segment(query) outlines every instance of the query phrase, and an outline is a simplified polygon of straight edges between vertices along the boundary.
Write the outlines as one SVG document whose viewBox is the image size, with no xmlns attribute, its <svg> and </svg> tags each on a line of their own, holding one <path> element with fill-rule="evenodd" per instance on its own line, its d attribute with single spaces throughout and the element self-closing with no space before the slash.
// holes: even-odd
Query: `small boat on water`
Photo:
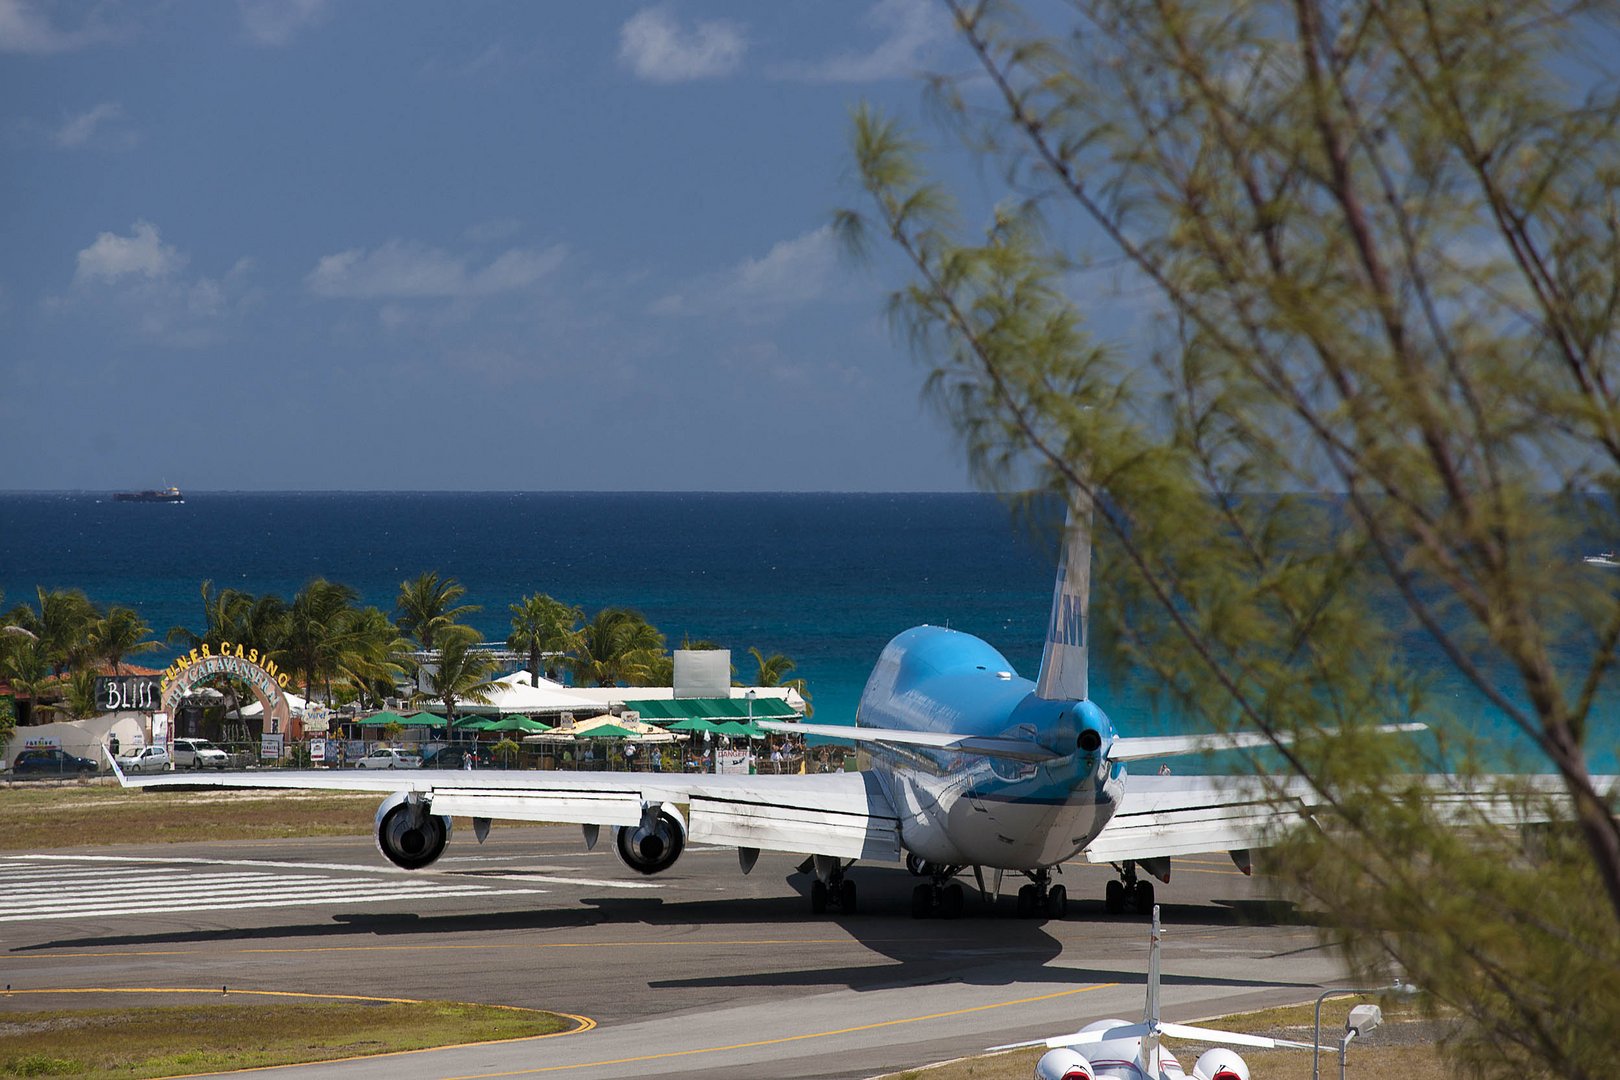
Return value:
<svg viewBox="0 0 1620 1080">
<path fill-rule="evenodd" d="M 1613 551 L 1607 551 L 1599 554 L 1586 556 L 1582 561 L 1586 564 L 1596 566 L 1612 568 L 1620 568 L 1620 555 Z"/>
<path fill-rule="evenodd" d="M 178 487 L 169 486 L 162 489 L 133 492 L 119 492 L 114 494 L 114 501 L 131 502 L 184 503 L 184 498 Z"/>
</svg>

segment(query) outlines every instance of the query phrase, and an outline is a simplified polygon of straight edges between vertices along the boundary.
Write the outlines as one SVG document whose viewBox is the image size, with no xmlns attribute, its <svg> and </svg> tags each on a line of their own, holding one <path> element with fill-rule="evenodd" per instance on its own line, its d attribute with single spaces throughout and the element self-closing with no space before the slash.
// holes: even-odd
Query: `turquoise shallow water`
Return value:
<svg viewBox="0 0 1620 1080">
<path fill-rule="evenodd" d="M 740 679 L 752 677 L 748 645 L 794 657 L 813 694 L 818 722 L 848 723 L 876 654 L 893 635 L 920 623 L 947 625 L 978 635 L 1002 651 L 1021 674 L 1034 675 L 1046 622 L 1056 555 L 1018 529 L 998 499 L 971 494 L 193 493 L 184 505 L 132 504 L 89 493 L 0 494 L 0 583 L 7 605 L 34 598 L 34 586 L 83 588 L 96 603 L 132 605 L 160 634 L 172 625 L 201 623 L 200 582 L 288 596 L 320 575 L 355 587 L 365 601 L 391 610 L 400 582 L 429 569 L 459 579 L 482 609 L 467 620 L 491 639 L 504 639 L 510 627 L 507 605 L 529 592 L 546 592 L 592 610 L 609 604 L 637 607 L 677 645 L 686 635 L 731 648 Z M 1180 730 L 1175 716 L 1158 715 L 1128 671 L 1111 685 L 1108 673 L 1093 671 L 1093 695 L 1126 734 Z M 1440 681 L 1436 700 L 1473 725 L 1492 730 L 1503 723 L 1457 680 Z M 1612 709 L 1599 718 L 1594 767 L 1613 771 L 1620 724 Z M 1414 658 L 1442 668 L 1431 647 L 1414 637 Z M 166 652 L 146 661 L 160 667 Z"/>
</svg>

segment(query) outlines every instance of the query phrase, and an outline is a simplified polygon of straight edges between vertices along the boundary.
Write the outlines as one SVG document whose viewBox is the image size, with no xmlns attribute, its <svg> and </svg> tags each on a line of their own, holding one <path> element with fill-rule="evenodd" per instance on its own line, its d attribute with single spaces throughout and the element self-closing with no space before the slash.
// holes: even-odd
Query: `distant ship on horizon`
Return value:
<svg viewBox="0 0 1620 1080">
<path fill-rule="evenodd" d="M 114 494 L 114 501 L 131 502 L 151 502 L 184 504 L 184 499 L 183 495 L 178 487 L 170 486 L 157 490 L 145 490 L 137 492 L 119 492 Z"/>
</svg>

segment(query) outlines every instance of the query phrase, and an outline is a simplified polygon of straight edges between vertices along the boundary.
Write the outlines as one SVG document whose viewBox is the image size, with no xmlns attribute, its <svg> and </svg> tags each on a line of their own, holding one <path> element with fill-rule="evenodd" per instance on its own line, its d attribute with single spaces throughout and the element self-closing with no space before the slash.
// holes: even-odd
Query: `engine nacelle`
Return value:
<svg viewBox="0 0 1620 1080">
<path fill-rule="evenodd" d="M 1244 1059 L 1234 1051 L 1224 1048 L 1214 1048 L 1202 1055 L 1195 1064 L 1193 1075 L 1196 1080 L 1250 1080 L 1250 1071 Z"/>
<path fill-rule="evenodd" d="M 421 869 L 435 862 L 444 851 L 452 832 L 451 817 L 430 814 L 420 803 L 411 803 L 407 792 L 396 792 L 383 801 L 375 816 L 375 837 L 379 851 L 393 864 L 407 870 Z"/>
<path fill-rule="evenodd" d="M 683 853 L 686 839 L 686 824 L 678 809 L 665 803 L 655 814 L 638 826 L 614 827 L 614 851 L 625 866 L 640 873 L 649 875 L 662 872 L 670 868 Z"/>
<path fill-rule="evenodd" d="M 1058 1048 L 1050 1050 L 1038 1060 L 1034 1074 L 1035 1080 L 1095 1080 L 1095 1074 L 1089 1061 L 1075 1050 L 1068 1048 Z"/>
</svg>

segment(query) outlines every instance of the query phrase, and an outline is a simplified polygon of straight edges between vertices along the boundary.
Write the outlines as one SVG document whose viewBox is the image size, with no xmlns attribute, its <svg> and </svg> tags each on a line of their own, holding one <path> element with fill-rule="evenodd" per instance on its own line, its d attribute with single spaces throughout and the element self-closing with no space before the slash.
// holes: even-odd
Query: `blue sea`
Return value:
<svg viewBox="0 0 1620 1080">
<path fill-rule="evenodd" d="M 116 503 L 107 494 L 0 494 L 0 582 L 7 606 L 34 599 L 35 586 L 83 588 L 95 603 L 133 606 L 160 635 L 171 626 L 202 624 L 201 582 L 288 597 L 316 576 L 348 584 L 367 602 L 391 612 L 401 583 L 429 569 L 459 580 L 480 610 L 465 619 L 492 640 L 504 640 L 510 630 L 508 604 L 542 591 L 591 611 L 611 604 L 637 608 L 677 646 L 685 637 L 729 647 L 741 680 L 754 674 L 748 647 L 789 655 L 812 691 L 817 721 L 848 721 L 876 655 L 892 635 L 919 623 L 947 624 L 976 634 L 999 646 L 1021 672 L 1038 667 L 1056 553 L 1037 549 L 993 496 L 960 494 L 197 493 L 181 505 Z M 168 651 L 136 660 L 161 667 Z"/>
<path fill-rule="evenodd" d="M 686 637 L 730 648 L 740 681 L 754 677 L 748 646 L 791 656 L 811 690 L 817 722 L 849 723 L 870 667 L 889 638 L 918 623 L 946 625 L 978 635 L 1000 649 L 1019 673 L 1034 676 L 1045 630 L 1056 558 L 1055 540 L 1034 538 L 993 496 L 974 494 L 474 493 L 195 493 L 182 505 L 119 503 L 95 493 L 0 493 L 0 582 L 6 607 L 34 599 L 35 586 L 82 588 L 96 603 L 137 608 L 159 638 L 170 626 L 202 624 L 201 583 L 289 597 L 316 576 L 348 584 L 367 602 L 391 612 L 401 583 L 429 569 L 459 580 L 479 610 L 465 619 L 489 640 L 504 640 L 509 630 L 509 605 L 529 593 L 546 592 L 591 611 L 614 604 L 640 609 L 676 647 Z M 1134 675 L 1093 671 L 1093 696 L 1127 734 L 1183 730 L 1178 717 L 1159 714 Z M 1505 723 L 1455 680 L 1441 680 L 1442 704 L 1489 730 Z M 1619 725 L 1611 711 L 1597 723 L 1594 766 L 1613 771 Z M 166 648 L 136 661 L 162 667 L 173 654 Z"/>
</svg>

